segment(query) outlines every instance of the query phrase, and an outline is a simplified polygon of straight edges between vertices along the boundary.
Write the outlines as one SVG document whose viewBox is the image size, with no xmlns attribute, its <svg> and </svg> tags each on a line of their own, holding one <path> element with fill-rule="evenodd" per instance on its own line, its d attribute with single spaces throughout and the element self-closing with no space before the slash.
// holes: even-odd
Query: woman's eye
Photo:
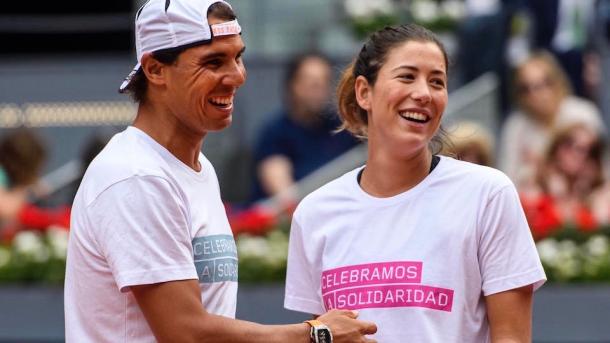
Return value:
<svg viewBox="0 0 610 343">
<path fill-rule="evenodd" d="M 406 80 L 414 80 L 415 78 L 416 77 L 412 74 L 402 74 L 404 75 L 400 75 L 399 78 Z"/>
<path fill-rule="evenodd" d="M 434 79 L 430 82 L 436 86 L 443 87 L 445 86 L 445 82 L 441 79 Z"/>
</svg>

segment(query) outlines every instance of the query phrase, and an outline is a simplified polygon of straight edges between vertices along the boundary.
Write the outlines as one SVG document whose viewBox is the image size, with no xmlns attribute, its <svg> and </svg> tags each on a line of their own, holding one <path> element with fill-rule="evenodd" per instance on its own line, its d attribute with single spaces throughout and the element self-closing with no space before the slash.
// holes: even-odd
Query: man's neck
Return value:
<svg viewBox="0 0 610 343">
<path fill-rule="evenodd" d="M 132 125 L 148 134 L 151 138 L 164 147 L 179 160 L 192 169 L 200 172 L 201 168 L 199 161 L 199 156 L 205 135 L 198 134 L 186 127 L 165 109 L 149 101 L 139 104 L 137 115 Z"/>
</svg>

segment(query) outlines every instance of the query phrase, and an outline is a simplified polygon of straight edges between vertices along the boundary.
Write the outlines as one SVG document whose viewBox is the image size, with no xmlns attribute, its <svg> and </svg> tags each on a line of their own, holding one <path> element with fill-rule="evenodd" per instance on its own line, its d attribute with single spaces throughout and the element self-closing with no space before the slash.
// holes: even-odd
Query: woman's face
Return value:
<svg viewBox="0 0 610 343">
<path fill-rule="evenodd" d="M 361 75 L 356 81 L 356 94 L 359 105 L 368 112 L 368 139 L 371 147 L 390 151 L 392 155 L 410 156 L 425 149 L 439 127 L 448 97 L 446 67 L 443 53 L 434 42 L 408 41 L 391 49 L 386 57 L 386 61 L 379 70 L 376 82 L 373 86 Z"/>
<path fill-rule="evenodd" d="M 556 152 L 556 159 L 558 168 L 568 176 L 576 177 L 583 173 L 583 169 L 591 158 L 591 150 L 597 140 L 595 133 L 584 128 L 576 128 L 558 144 Z"/>
<path fill-rule="evenodd" d="M 532 60 L 521 67 L 518 72 L 517 92 L 521 106 L 536 119 L 541 120 L 545 122 L 552 121 L 559 107 L 560 100 L 555 79 L 551 76 L 550 68 L 544 62 L 537 60 Z"/>
</svg>

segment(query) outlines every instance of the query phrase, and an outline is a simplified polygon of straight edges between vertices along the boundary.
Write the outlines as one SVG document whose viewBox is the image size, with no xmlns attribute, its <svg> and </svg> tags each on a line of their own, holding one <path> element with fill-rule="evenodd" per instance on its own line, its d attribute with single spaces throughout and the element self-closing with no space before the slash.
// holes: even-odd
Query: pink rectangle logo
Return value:
<svg viewBox="0 0 610 343">
<path fill-rule="evenodd" d="M 322 276 L 322 294 L 326 294 L 344 288 L 371 285 L 402 283 L 400 284 L 411 283 L 420 283 L 422 274 L 422 262 L 406 261 L 389 262 L 365 264 L 342 267 L 329 270 L 323 271 Z"/>
<path fill-rule="evenodd" d="M 323 298 L 325 306 L 327 310 L 336 309 L 347 309 L 352 310 L 370 308 L 419 307 L 451 312 L 452 308 L 454 291 L 450 289 L 440 288 L 431 286 L 403 284 L 404 285 L 384 285 L 372 286 L 344 289 L 324 295 Z"/>
</svg>

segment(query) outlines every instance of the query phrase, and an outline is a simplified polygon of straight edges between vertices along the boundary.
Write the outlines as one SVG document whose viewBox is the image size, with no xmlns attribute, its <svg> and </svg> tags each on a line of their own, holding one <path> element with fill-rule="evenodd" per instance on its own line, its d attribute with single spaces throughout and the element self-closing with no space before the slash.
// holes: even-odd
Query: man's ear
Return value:
<svg viewBox="0 0 610 343">
<path fill-rule="evenodd" d="M 148 83 L 154 85 L 161 86 L 165 85 L 166 81 L 166 65 L 153 58 L 152 53 L 145 53 L 142 58 L 141 65 L 142 70 L 146 76 Z"/>
<path fill-rule="evenodd" d="M 355 92 L 356 100 L 359 106 L 363 109 L 367 111 L 371 111 L 371 86 L 368 81 L 364 76 L 360 75 L 355 79 Z"/>
</svg>

